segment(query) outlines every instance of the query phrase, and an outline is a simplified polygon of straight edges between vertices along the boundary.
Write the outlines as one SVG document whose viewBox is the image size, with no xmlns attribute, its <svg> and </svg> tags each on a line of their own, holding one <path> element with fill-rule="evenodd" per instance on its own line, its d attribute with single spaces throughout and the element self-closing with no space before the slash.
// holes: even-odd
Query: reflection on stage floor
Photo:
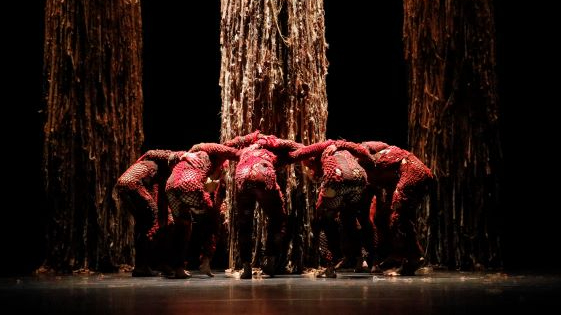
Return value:
<svg viewBox="0 0 561 315">
<path fill-rule="evenodd" d="M 281 314 L 285 315 L 300 314 L 328 315 L 333 314 L 491 314 L 533 314 L 546 308 L 556 313 L 561 305 L 561 275 L 554 273 L 520 273 L 522 274 L 431 271 L 417 276 L 400 277 L 340 272 L 335 279 L 317 278 L 312 274 L 269 277 L 257 275 L 251 280 L 240 280 L 236 275 L 216 270 L 214 279 L 194 271 L 191 278 L 182 280 L 159 277 L 143 278 L 134 278 L 128 273 L 55 276 L 51 275 L 0 278 L 0 300 L 4 314 L 136 314 Z"/>
</svg>

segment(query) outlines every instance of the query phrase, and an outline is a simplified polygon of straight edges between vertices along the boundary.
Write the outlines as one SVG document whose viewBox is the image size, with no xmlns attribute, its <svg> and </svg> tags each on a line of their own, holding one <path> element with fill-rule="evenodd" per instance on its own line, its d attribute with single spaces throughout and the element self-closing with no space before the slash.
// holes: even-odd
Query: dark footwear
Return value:
<svg viewBox="0 0 561 315">
<path fill-rule="evenodd" d="M 270 256 L 265 257 L 261 270 L 262 268 L 263 273 L 264 273 L 272 277 L 275 275 L 275 257 L 271 256 Z"/>
<path fill-rule="evenodd" d="M 158 276 L 161 274 L 159 272 L 153 271 L 150 267 L 136 268 L 136 266 L 132 272 L 132 277 L 153 277 Z"/>
<path fill-rule="evenodd" d="M 251 279 L 252 277 L 252 269 L 249 263 L 245 263 L 244 262 L 242 271 L 240 275 L 240 279 Z"/>
<path fill-rule="evenodd" d="M 201 265 L 199 266 L 199 270 L 203 273 L 209 276 L 210 277 L 214 277 L 214 275 L 211 270 L 210 265 L 210 261 L 209 257 L 203 257 L 201 260 Z"/>
<path fill-rule="evenodd" d="M 403 276 L 411 276 L 415 275 L 415 272 L 424 265 L 425 261 L 423 257 L 419 257 L 419 258 L 408 259 L 404 259 L 401 267 L 398 271 L 399 274 Z"/>
<path fill-rule="evenodd" d="M 329 278 L 336 278 L 337 276 L 336 272 L 335 271 L 334 267 L 330 266 L 331 267 L 327 267 L 323 272 L 319 274 L 320 277 Z"/>
<path fill-rule="evenodd" d="M 358 257 L 360 258 L 357 258 L 357 262 L 354 271 L 356 273 L 369 273 L 370 271 L 366 262 L 362 257 Z"/>
<path fill-rule="evenodd" d="M 191 274 L 182 267 L 175 269 L 173 274 L 169 276 L 168 277 L 168 278 L 173 279 L 186 279 L 191 277 Z"/>
<path fill-rule="evenodd" d="M 172 277 L 174 273 L 173 267 L 172 269 L 169 265 L 163 265 L 159 267 L 159 271 L 160 270 L 162 276 L 167 277 Z"/>
<path fill-rule="evenodd" d="M 389 270 L 391 269 L 395 269 L 399 267 L 401 262 L 400 260 L 392 258 L 387 258 L 379 264 L 378 263 L 378 268 L 379 268 L 383 271 Z"/>
</svg>

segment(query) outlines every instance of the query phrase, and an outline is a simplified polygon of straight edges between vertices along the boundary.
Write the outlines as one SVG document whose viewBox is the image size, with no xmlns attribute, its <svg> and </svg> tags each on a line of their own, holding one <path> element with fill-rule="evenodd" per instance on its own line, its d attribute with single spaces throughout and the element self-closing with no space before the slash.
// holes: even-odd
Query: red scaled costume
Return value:
<svg viewBox="0 0 561 315">
<path fill-rule="evenodd" d="M 258 131 L 244 136 L 239 136 L 232 140 L 225 142 L 225 144 L 241 148 L 238 153 L 239 161 L 236 166 L 235 174 L 236 192 L 236 224 L 240 258 L 243 268 L 240 278 L 249 280 L 252 276 L 251 262 L 253 221 L 256 202 L 260 205 L 267 220 L 267 239 L 265 247 L 265 257 L 261 267 L 266 274 L 273 276 L 278 268 L 278 258 L 283 250 L 283 245 L 286 228 L 286 213 L 283 194 L 277 182 L 277 169 L 288 162 L 288 152 L 302 146 L 292 141 L 280 139 L 273 136 L 260 135 Z M 223 145 L 211 143 L 203 143 L 195 146 L 197 150 L 222 150 Z"/>
<path fill-rule="evenodd" d="M 395 266 L 399 267 L 399 273 L 403 275 L 412 275 L 424 261 L 423 252 L 418 242 L 415 226 L 417 209 L 427 192 L 427 188 L 434 179 L 433 175 L 429 168 L 410 152 L 395 146 L 391 146 L 382 142 L 371 141 L 361 143 L 362 147 L 368 149 L 375 166 L 365 166 L 368 176 L 370 193 L 375 195 L 376 211 L 374 219 L 377 237 L 377 255 L 381 264 L 373 266 L 373 272 Z"/>
<path fill-rule="evenodd" d="M 127 208 L 134 218 L 135 222 L 134 232 L 135 250 L 135 267 L 132 273 L 133 276 L 153 276 L 158 275 L 150 269 L 159 263 L 167 264 L 166 260 L 158 262 L 154 258 L 162 258 L 160 254 L 154 251 L 161 246 L 156 246 L 156 236 L 163 236 L 162 231 L 173 222 L 165 192 L 166 181 L 171 173 L 170 162 L 183 152 L 174 152 L 167 150 L 150 150 L 143 155 L 120 176 L 115 187 L 119 201 Z"/>
<path fill-rule="evenodd" d="M 211 195 L 219 185 L 224 163 L 229 159 L 237 159 L 236 149 L 224 146 L 219 150 L 213 150 L 182 153 L 179 157 L 177 163 L 174 167 L 166 185 L 166 190 L 175 223 L 172 241 L 172 266 L 175 270 L 175 277 L 184 278 L 189 275 L 183 271 L 185 258 L 186 248 L 192 232 L 192 225 L 195 221 L 199 227 L 201 243 L 200 271 L 212 277 L 210 261 L 216 251 L 216 239 L 219 229 L 221 200 L 217 198 L 213 201 Z M 219 197 L 217 192 L 214 197 Z"/>
<path fill-rule="evenodd" d="M 304 163 L 308 168 L 309 175 L 315 180 L 321 183 L 316 206 L 317 215 L 314 234 L 320 236 L 320 242 L 319 246 L 322 262 L 327 268 L 325 276 L 330 277 L 336 277 L 333 268 L 335 255 L 341 250 L 344 257 L 356 259 L 356 266 L 355 271 L 362 271 L 362 245 L 370 255 L 374 252 L 374 233 L 372 223 L 369 219 L 369 202 L 365 203 L 365 189 L 367 185 L 367 175 L 364 169 L 353 155 L 347 150 L 337 148 L 345 142 L 328 140 L 323 142 L 310 145 L 292 152 L 291 156 L 295 161 L 305 159 Z M 359 232 L 370 237 L 363 237 L 372 241 L 367 244 L 361 244 Z M 363 155 L 369 155 L 364 150 Z"/>
</svg>

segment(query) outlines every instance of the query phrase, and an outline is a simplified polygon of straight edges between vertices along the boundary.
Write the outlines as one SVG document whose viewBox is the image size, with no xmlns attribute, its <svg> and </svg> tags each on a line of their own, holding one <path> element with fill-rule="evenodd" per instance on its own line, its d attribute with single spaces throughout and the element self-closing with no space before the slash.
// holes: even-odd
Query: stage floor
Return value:
<svg viewBox="0 0 561 315">
<path fill-rule="evenodd" d="M 266 277 L 254 276 L 253 280 L 241 280 L 223 271 L 217 271 L 214 278 L 194 272 L 191 279 L 179 280 L 159 277 L 147 278 L 132 278 L 130 273 L 53 276 L 49 275 L 22 277 L 0 278 L 0 301 L 3 314 L 146 314 L 280 314 L 284 315 L 303 314 L 327 315 L 332 314 L 379 314 L 383 315 L 398 314 L 538 314 L 549 309 L 548 313 L 557 313 L 561 306 L 561 273 L 544 274 L 534 273 L 519 274 L 430 271 L 423 275 L 408 277 L 376 276 L 347 272 L 339 273 L 336 279 L 317 278 L 311 275 Z"/>
</svg>

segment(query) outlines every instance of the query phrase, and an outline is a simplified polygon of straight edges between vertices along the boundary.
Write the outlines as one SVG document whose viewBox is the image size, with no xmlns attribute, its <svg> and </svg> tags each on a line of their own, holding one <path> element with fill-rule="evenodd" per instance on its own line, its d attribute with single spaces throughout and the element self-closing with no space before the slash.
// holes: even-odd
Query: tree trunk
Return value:
<svg viewBox="0 0 561 315">
<path fill-rule="evenodd" d="M 44 267 L 64 272 L 81 269 L 111 270 L 118 263 L 132 263 L 132 228 L 129 215 L 118 211 L 111 197 L 113 187 L 117 178 L 139 155 L 143 138 L 141 60 L 142 38 L 140 4 L 139 0 L 118 0 L 112 1 L 90 0 L 47 0 L 45 14 L 44 73 L 46 81 L 46 113 L 44 155 L 44 175 L 48 205 L 47 253 Z"/>
<path fill-rule="evenodd" d="M 222 118 L 221 137 L 222 141 L 257 130 L 269 134 L 307 144 L 325 140 L 327 115 L 326 82 L 327 67 L 323 0 L 279 0 L 261 1 L 221 0 L 221 50 L 222 57 L 220 83 L 222 90 Z M 278 183 L 283 187 L 290 221 L 288 235 L 295 235 L 291 242 L 290 265 L 299 270 L 310 251 L 310 221 L 313 216 L 315 188 L 303 175 L 299 165 L 286 167 Z M 230 265 L 234 267 L 237 250 L 233 224 L 230 230 Z M 234 187 L 230 179 L 228 185 L 229 222 L 235 222 L 232 208 Z M 256 231 L 261 230 L 258 224 Z"/>
<path fill-rule="evenodd" d="M 439 1 L 404 0 L 404 34 L 405 56 L 409 66 L 409 78 L 410 82 L 409 139 L 412 151 L 424 161 L 436 174 L 437 182 L 420 214 L 419 227 L 429 260 L 433 264 L 462 269 L 470 269 L 484 267 L 502 267 L 500 245 L 498 184 L 501 171 L 499 167 L 502 156 L 499 142 L 497 97 L 495 67 L 495 33 L 492 0 L 463 1 L 459 0 Z"/>
</svg>

